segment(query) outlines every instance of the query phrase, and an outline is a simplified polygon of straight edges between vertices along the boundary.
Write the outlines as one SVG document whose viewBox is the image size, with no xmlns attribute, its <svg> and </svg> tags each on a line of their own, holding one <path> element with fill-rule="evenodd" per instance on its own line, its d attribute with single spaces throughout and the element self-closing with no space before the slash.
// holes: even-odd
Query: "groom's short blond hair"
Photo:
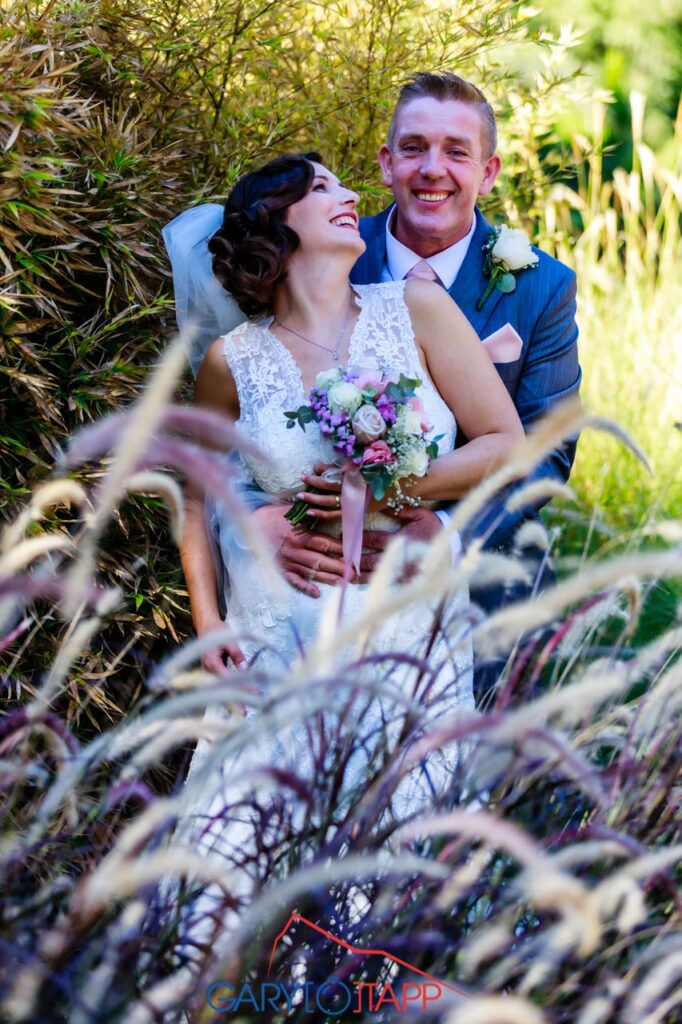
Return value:
<svg viewBox="0 0 682 1024">
<path fill-rule="evenodd" d="M 401 89 L 390 122 L 387 139 L 388 148 L 393 149 L 395 139 L 398 116 L 402 108 L 415 99 L 428 97 L 441 101 L 456 100 L 479 108 L 481 119 L 483 148 L 486 159 L 495 152 L 497 144 L 497 132 L 495 115 L 492 107 L 482 92 L 472 83 L 451 72 L 419 72 L 406 82 Z"/>
</svg>

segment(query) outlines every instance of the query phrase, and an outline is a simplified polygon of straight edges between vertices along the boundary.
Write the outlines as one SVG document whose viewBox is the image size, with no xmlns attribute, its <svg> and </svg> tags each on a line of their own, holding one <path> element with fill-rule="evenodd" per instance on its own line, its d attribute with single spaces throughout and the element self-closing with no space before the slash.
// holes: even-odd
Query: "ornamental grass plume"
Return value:
<svg viewBox="0 0 682 1024">
<path fill-rule="evenodd" d="M 455 1010 L 448 1016 L 446 1024 L 546 1024 L 547 1018 L 535 1007 L 525 999 L 510 997 L 483 996 L 475 998 L 464 1006 Z"/>
<path fill-rule="evenodd" d="M 452 715 L 419 730 L 431 671 L 427 654 L 366 656 L 366 637 L 394 611 L 476 577 L 518 579 L 518 562 L 470 551 L 453 567 L 443 556 L 443 537 L 424 550 L 413 578 L 400 582 L 407 553 L 394 541 L 370 586 L 366 618 L 338 618 L 338 603 L 330 601 L 320 635 L 296 663 L 266 678 L 255 661 L 248 671 L 218 679 L 196 668 L 209 639 L 193 640 L 147 668 L 142 698 L 131 713 L 102 732 L 76 736 L 67 723 L 80 661 L 93 657 L 107 616 L 131 599 L 125 588 L 96 590 L 92 574 L 100 556 L 93 540 L 81 596 L 88 604 L 70 620 L 51 668 L 0 723 L 0 766 L 4 787 L 0 858 L 5 966 L 0 973 L 0 997 L 5 1015 L 34 1024 L 79 1020 L 179 1020 L 187 1007 L 201 1014 L 204 987 L 215 979 L 265 978 L 274 940 L 294 912 L 323 932 L 296 923 L 272 960 L 270 978 L 285 983 L 328 976 L 386 986 L 404 962 L 465 992 L 462 1008 L 443 1005 L 443 1013 L 483 1014 L 480 1019 L 563 1022 L 642 1012 L 652 1017 L 674 1003 L 673 938 L 680 912 L 679 878 L 680 631 L 678 626 L 635 649 L 606 643 L 616 607 L 633 623 L 641 612 L 640 586 L 653 573 L 680 573 L 675 535 L 667 551 L 595 561 L 542 595 L 486 620 L 468 605 L 434 617 L 433 630 L 455 637 L 468 631 L 513 649 L 490 708 L 476 715 Z M 18 555 L 3 580 L 10 651 L 22 642 L 11 626 L 37 601 L 58 614 L 90 523 L 116 522 L 116 506 L 131 486 L 153 486 L 168 502 L 177 530 L 181 522 L 178 484 L 167 468 L 169 452 L 182 473 L 195 457 L 182 433 L 200 431 L 202 417 L 170 408 L 153 411 L 154 434 L 115 470 L 115 482 L 44 487 L 4 537 L 3 557 Z M 249 815 L 255 823 L 253 840 L 223 856 L 200 854 L 192 836 L 173 827 L 188 807 L 198 807 L 227 757 L 236 765 L 226 797 L 203 817 L 199 831 Z M 393 794 L 427 753 L 455 743 L 461 750 L 450 792 L 411 809 L 408 820 L 393 813 Z M 286 736 L 304 725 L 311 749 L 308 769 L 295 774 L 278 762 L 239 770 L 239 758 L 266 736 Z M 61 464 L 106 458 L 136 421 L 134 409 L 77 436 Z M 69 499 L 81 516 L 69 533 L 54 532 L 41 511 Z M 182 756 L 197 741 L 211 748 L 203 769 L 183 785 Z M 380 694 L 388 713 L 381 734 L 363 733 L 363 710 Z M 199 942 L 187 923 L 201 891 L 214 897 Z M 211 445 L 238 440 L 232 428 L 209 417 L 202 427 Z M 210 488 L 218 476 L 215 450 L 200 450 Z M 393 684 L 396 667 L 412 673 L 415 691 L 405 694 Z M 356 758 L 365 765 L 361 783 L 343 783 Z M 295 1003 L 282 1019 L 306 1020 L 302 1007 Z M 394 959 L 359 955 L 357 949 L 386 950 Z M 236 503 L 224 480 L 214 493 Z M 346 941 L 356 952 L 328 940 L 327 932 Z M 245 871 L 252 893 L 243 907 Z"/>
</svg>

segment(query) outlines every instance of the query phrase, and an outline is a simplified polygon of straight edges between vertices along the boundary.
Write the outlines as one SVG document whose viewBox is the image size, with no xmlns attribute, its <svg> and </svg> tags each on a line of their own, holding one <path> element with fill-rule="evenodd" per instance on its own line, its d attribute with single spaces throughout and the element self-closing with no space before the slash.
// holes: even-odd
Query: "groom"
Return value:
<svg viewBox="0 0 682 1024">
<path fill-rule="evenodd" d="M 478 87 L 451 73 L 418 73 L 402 88 L 390 123 L 387 140 L 378 154 L 384 184 L 392 189 L 395 204 L 380 214 L 360 220 L 360 230 L 367 247 L 352 271 L 351 281 L 362 284 L 417 276 L 428 277 L 445 287 L 483 339 L 493 335 L 511 350 L 511 360 L 495 363 L 526 429 L 562 401 L 577 393 L 580 381 L 575 314 L 576 275 L 569 268 L 535 248 L 537 266 L 515 272 L 515 289 L 505 295 L 495 287 L 480 304 L 490 280 L 484 274 L 484 248 L 492 230 L 475 203 L 492 189 L 502 164 L 496 150 L 496 124 L 493 110 Z M 321 550 L 311 550 L 309 536 L 302 541 L 291 532 L 283 533 L 272 509 L 257 512 L 267 533 L 278 530 L 279 557 L 289 583 L 317 594 L 316 580 L 341 575 L 339 551 L 330 538 L 317 537 Z M 485 548 L 511 550 L 518 526 L 536 517 L 541 503 L 514 513 L 507 512 L 501 499 L 489 506 L 467 530 L 465 542 L 480 536 Z M 561 483 L 567 481 L 577 447 L 574 439 L 547 457 L 532 473 L 533 479 L 551 478 Z M 406 533 L 415 538 L 429 539 L 442 527 L 437 515 L 427 510 L 406 509 L 403 515 Z M 471 596 L 488 610 L 498 607 L 506 597 L 497 587 Z M 362 568 L 371 572 L 379 554 L 366 556 Z M 388 536 L 372 534 L 367 538 L 380 549 Z"/>
</svg>

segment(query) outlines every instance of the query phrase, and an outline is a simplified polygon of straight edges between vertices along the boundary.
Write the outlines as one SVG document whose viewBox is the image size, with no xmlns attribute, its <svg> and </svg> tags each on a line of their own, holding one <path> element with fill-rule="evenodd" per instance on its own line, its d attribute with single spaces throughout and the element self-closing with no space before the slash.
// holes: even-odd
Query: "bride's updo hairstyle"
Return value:
<svg viewBox="0 0 682 1024">
<path fill-rule="evenodd" d="M 213 256 L 213 272 L 248 317 L 272 311 L 276 288 L 286 278 L 288 258 L 299 246 L 299 236 L 285 224 L 286 209 L 306 196 L 311 187 L 314 177 L 313 162 L 322 163 L 321 155 L 312 153 L 284 155 L 273 159 L 261 167 L 242 176 L 236 183 L 225 204 L 222 227 L 209 239 L 208 247 Z"/>
</svg>

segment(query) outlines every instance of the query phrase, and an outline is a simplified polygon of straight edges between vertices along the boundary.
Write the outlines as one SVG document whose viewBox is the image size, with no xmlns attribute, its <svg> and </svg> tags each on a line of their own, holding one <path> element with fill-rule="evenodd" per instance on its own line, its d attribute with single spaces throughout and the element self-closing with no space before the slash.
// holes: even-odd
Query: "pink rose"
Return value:
<svg viewBox="0 0 682 1024">
<path fill-rule="evenodd" d="M 375 441 L 366 448 L 363 454 L 361 465 L 380 464 L 393 464 L 396 460 L 387 443 L 383 441 Z"/>
<path fill-rule="evenodd" d="M 360 373 L 356 381 L 356 386 L 362 390 L 371 389 L 376 389 L 378 393 L 383 393 L 385 389 L 385 384 L 382 372 L 377 369 L 374 370 L 370 369 Z"/>
<path fill-rule="evenodd" d="M 386 422 L 375 406 L 370 404 L 364 404 L 356 411 L 352 419 L 352 429 L 358 441 L 363 444 L 371 443 L 386 434 Z"/>
</svg>

